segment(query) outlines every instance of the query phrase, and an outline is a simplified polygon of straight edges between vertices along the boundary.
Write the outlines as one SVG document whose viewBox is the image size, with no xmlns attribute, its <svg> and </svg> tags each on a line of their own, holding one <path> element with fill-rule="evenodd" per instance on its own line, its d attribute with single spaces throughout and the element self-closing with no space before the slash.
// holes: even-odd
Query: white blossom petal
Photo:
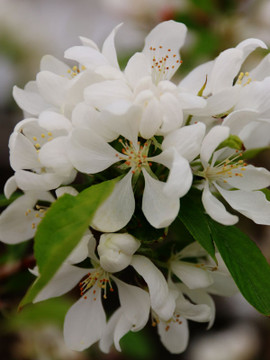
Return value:
<svg viewBox="0 0 270 360">
<path fill-rule="evenodd" d="M 102 137 L 96 134 L 89 129 L 77 128 L 72 132 L 67 151 L 69 158 L 74 167 L 81 172 L 93 174 L 104 170 L 109 167 L 113 164 L 120 160 L 115 155 L 119 153 L 111 147 Z"/>
<path fill-rule="evenodd" d="M 188 324 L 185 318 L 181 317 L 179 322 L 174 321 L 168 322 L 161 321 L 158 325 L 158 332 L 162 343 L 168 351 L 174 354 L 178 354 L 184 352 L 188 344 L 189 335 Z"/>
<path fill-rule="evenodd" d="M 145 187 L 143 195 L 142 204 L 142 209 L 145 216 L 151 225 L 157 228 L 162 228 L 168 226 L 173 222 L 177 215 L 180 207 L 179 198 L 174 196 L 170 197 L 165 193 L 164 188 L 166 185 L 166 183 L 157 180 L 153 178 L 149 175 L 145 169 L 141 171 L 143 171 L 145 182 Z"/>
<path fill-rule="evenodd" d="M 247 191 L 241 190 L 229 191 L 221 188 L 220 186 L 216 185 L 217 188 L 226 201 L 230 204 L 231 207 L 252 220 L 257 224 L 270 225 L 270 202 L 267 200 L 265 195 L 260 191 Z"/>
<path fill-rule="evenodd" d="M 39 302 L 47 299 L 60 296 L 66 293 L 76 286 L 79 282 L 89 271 L 89 269 L 81 268 L 65 263 L 63 263 L 59 270 L 55 274 L 49 282 L 38 294 L 33 301 L 33 303 Z"/>
<path fill-rule="evenodd" d="M 74 350 L 81 351 L 89 347 L 100 339 L 106 327 L 106 318 L 101 299 L 101 287 L 95 286 L 85 294 L 86 298 L 82 297 L 71 307 L 66 315 L 64 323 L 64 339 L 67 346 Z M 93 290 L 97 290 L 94 295 Z"/>
<path fill-rule="evenodd" d="M 162 148 L 167 149 L 173 147 L 175 147 L 179 154 L 186 158 L 189 162 L 199 155 L 202 141 L 205 134 L 206 127 L 203 123 L 199 122 L 200 123 L 189 125 L 190 126 L 185 126 L 170 133 L 165 137 L 162 143 Z"/>
<path fill-rule="evenodd" d="M 220 143 L 229 137 L 230 131 L 231 130 L 227 127 L 223 126 L 214 126 L 208 133 L 205 137 L 202 143 L 200 156 L 203 166 L 206 168 L 209 161 L 213 153 Z"/>
<path fill-rule="evenodd" d="M 202 202 L 207 213 L 211 218 L 220 223 L 226 225 L 233 225 L 237 223 L 238 221 L 238 217 L 229 213 L 226 209 L 224 205 L 211 193 L 208 183 L 206 182 L 203 190 L 202 197 Z"/>
<path fill-rule="evenodd" d="M 21 89 L 16 86 L 14 86 L 13 91 L 13 96 L 15 100 L 19 107 L 28 113 L 34 115 L 38 115 L 43 111 L 49 107 L 49 104 L 36 92 L 24 90 Z"/>
<path fill-rule="evenodd" d="M 194 264 L 182 261 L 171 261 L 171 269 L 174 274 L 185 284 L 191 289 L 203 288 L 208 286 L 212 284 L 213 280 L 210 275 L 209 272 L 203 269 L 198 267 Z"/>
<path fill-rule="evenodd" d="M 119 65 L 118 63 L 116 51 L 114 41 L 115 36 L 118 30 L 122 25 L 123 24 L 120 24 L 115 27 L 106 39 L 103 44 L 102 50 L 102 54 L 106 57 L 112 66 L 118 69 L 119 69 Z"/>
<path fill-rule="evenodd" d="M 135 208 L 135 201 L 132 188 L 131 181 L 133 175 L 131 171 L 126 175 L 116 184 L 112 193 L 103 203 L 96 212 L 92 221 L 91 226 L 98 230 L 105 232 L 115 232 L 121 229 L 128 223 L 132 216 L 134 212 Z"/>
<path fill-rule="evenodd" d="M 165 320 L 169 320 L 171 318 L 175 308 L 175 303 L 174 299 L 172 295 L 169 291 L 167 283 L 163 275 L 157 267 L 147 258 L 143 256 L 139 255 L 134 255 L 131 264 L 134 268 L 144 279 L 148 286 L 150 297 L 151 302 L 151 306 L 161 319 Z"/>
<path fill-rule="evenodd" d="M 148 320 L 150 309 L 150 301 L 149 294 L 144 290 L 136 286 L 130 285 L 114 277 L 112 277 L 116 284 L 118 289 L 119 297 L 122 310 L 128 320 L 132 325 L 132 331 L 138 331 L 142 329 L 146 324 Z"/>
</svg>

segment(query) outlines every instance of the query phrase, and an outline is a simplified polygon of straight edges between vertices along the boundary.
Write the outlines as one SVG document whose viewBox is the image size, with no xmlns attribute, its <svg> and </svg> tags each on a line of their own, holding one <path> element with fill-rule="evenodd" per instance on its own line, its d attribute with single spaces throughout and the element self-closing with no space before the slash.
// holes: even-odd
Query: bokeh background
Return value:
<svg viewBox="0 0 270 360">
<path fill-rule="evenodd" d="M 0 0 L 0 193 L 5 182 L 12 174 L 9 164 L 8 139 L 16 123 L 24 117 L 12 98 L 12 90 L 13 84 L 23 88 L 27 81 L 34 79 L 38 71 L 41 57 L 46 54 L 51 54 L 63 60 L 63 51 L 70 46 L 79 44 L 78 36 L 89 37 L 100 45 L 115 25 L 123 22 L 123 28 L 118 32 L 116 42 L 120 64 L 124 66 L 133 53 L 142 49 L 145 35 L 160 21 L 171 19 L 183 22 L 188 26 L 189 30 L 186 43 L 181 52 L 183 64 L 177 75 L 180 78 L 197 65 L 214 58 L 220 51 L 236 45 L 241 41 L 249 37 L 261 38 L 270 47 L 270 2 L 266 0 Z M 149 326 L 141 332 L 129 334 L 120 342 L 124 351 L 120 354 L 114 351 L 107 355 L 101 354 L 96 346 L 82 353 L 72 352 L 65 347 L 62 336 L 62 325 L 65 313 L 74 300 L 72 296 L 49 300 L 34 306 L 29 306 L 21 312 L 17 314 L 17 305 L 33 279 L 27 268 L 34 266 L 31 243 L 27 242 L 16 246 L 8 246 L 0 245 L 0 359 L 5 360 L 107 360 L 136 359 L 222 360 L 270 360 L 270 321 L 257 313 L 239 294 L 229 299 L 216 298 L 217 314 L 214 327 L 206 332 L 206 324 L 190 323 L 191 340 L 187 352 L 179 355 L 171 355 L 162 348 L 155 330 Z M 262 250 L 266 257 L 270 260 L 270 228 L 256 226 L 242 219 L 240 224 Z M 269 151 L 265 151 L 256 160 L 256 164 L 270 168 Z M 250 62 L 250 67 L 264 55 L 266 51 L 256 51 Z M 0 205 L 3 205 L 3 197 L 0 197 Z"/>
</svg>

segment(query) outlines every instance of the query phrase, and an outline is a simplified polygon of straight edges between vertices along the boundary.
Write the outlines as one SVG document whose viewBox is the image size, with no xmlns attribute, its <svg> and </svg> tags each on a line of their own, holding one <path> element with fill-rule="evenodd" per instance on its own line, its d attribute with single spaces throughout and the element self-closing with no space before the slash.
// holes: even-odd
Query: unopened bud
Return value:
<svg viewBox="0 0 270 360">
<path fill-rule="evenodd" d="M 100 264 L 103 269 L 111 273 L 123 270 L 125 268 L 131 263 L 132 256 L 140 246 L 140 242 L 132 236 L 126 233 L 125 234 L 119 233 L 109 233 L 101 235 L 99 244 L 97 249 L 100 259 Z"/>
</svg>

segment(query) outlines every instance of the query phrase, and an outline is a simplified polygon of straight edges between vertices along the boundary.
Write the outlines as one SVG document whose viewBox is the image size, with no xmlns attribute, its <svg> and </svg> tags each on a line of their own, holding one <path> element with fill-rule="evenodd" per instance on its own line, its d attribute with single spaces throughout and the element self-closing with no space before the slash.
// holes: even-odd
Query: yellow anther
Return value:
<svg viewBox="0 0 270 360">
<path fill-rule="evenodd" d="M 43 132 L 41 135 L 42 138 L 45 138 L 45 134 Z"/>
<path fill-rule="evenodd" d="M 49 135 L 47 136 L 52 136 L 52 133 L 50 132 L 46 133 Z"/>
<path fill-rule="evenodd" d="M 81 67 L 81 70 L 86 70 L 86 68 L 83 64 Z"/>
<path fill-rule="evenodd" d="M 245 72 L 245 76 L 249 76 L 249 72 Z"/>
<path fill-rule="evenodd" d="M 37 137 L 33 136 L 35 137 L 31 138 L 35 141 L 37 141 Z"/>
<path fill-rule="evenodd" d="M 34 145 L 36 149 L 40 149 L 41 147 L 42 146 L 38 143 L 37 143 Z"/>
<path fill-rule="evenodd" d="M 77 66 L 73 66 L 72 69 L 75 73 L 77 70 Z"/>
<path fill-rule="evenodd" d="M 70 74 L 71 73 L 71 69 L 69 69 L 66 71 Z"/>
</svg>

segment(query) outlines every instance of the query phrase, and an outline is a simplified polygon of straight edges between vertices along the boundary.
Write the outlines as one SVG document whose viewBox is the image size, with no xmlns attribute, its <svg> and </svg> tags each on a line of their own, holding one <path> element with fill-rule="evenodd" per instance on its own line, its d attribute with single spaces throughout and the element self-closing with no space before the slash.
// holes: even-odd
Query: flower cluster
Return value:
<svg viewBox="0 0 270 360">
<path fill-rule="evenodd" d="M 230 295 L 235 292 L 235 284 L 217 252 L 217 265 L 197 242 L 183 245 L 171 244 L 168 255 L 157 256 L 158 250 L 166 241 L 168 230 L 180 213 L 180 200 L 194 187 L 199 189 L 204 210 L 214 221 L 224 225 L 232 225 L 238 222 L 237 212 L 251 219 L 256 223 L 270 225 L 270 204 L 262 190 L 270 185 L 270 171 L 247 164 L 245 157 L 247 151 L 269 145 L 270 139 L 270 74 L 269 55 L 250 72 L 242 72 L 242 65 L 250 53 L 259 47 L 265 49 L 266 45 L 258 39 L 249 39 L 230 49 L 223 51 L 215 60 L 199 66 L 176 85 L 171 79 L 182 63 L 179 53 L 186 36 L 185 24 L 168 21 L 157 25 L 145 39 L 144 49 L 131 57 L 123 71 L 119 67 L 113 38 L 120 27 L 115 28 L 105 41 L 101 50 L 89 39 L 81 38 L 82 45 L 69 48 L 64 57 L 77 63 L 72 68 L 51 56 L 44 56 L 36 80 L 28 83 L 23 90 L 14 86 L 14 99 L 24 112 L 25 118 L 16 125 L 9 142 L 11 165 L 15 173 L 7 182 L 4 189 L 7 199 L 19 189 L 21 195 L 7 207 L 0 216 L 0 237 L 4 243 L 14 244 L 33 238 L 37 227 L 51 205 L 64 194 L 77 195 L 77 190 L 114 178 L 118 180 L 111 194 L 96 211 L 87 231 L 78 246 L 65 260 L 50 282 L 43 288 L 34 301 L 38 301 L 63 294 L 79 284 L 81 296 L 66 315 L 64 330 L 65 341 L 72 349 L 83 350 L 99 340 L 101 351 L 108 352 L 112 343 L 120 351 L 119 340 L 129 331 L 140 331 L 151 316 L 153 326 L 157 326 L 162 343 L 171 353 L 179 353 L 185 350 L 188 340 L 187 319 L 212 324 L 214 320 L 214 303 L 209 294 Z M 161 239 L 157 237 L 153 243 L 133 235 L 134 222 L 138 227 L 145 223 L 145 239 L 149 228 L 162 232 Z M 107 321 L 103 305 L 117 288 L 119 306 Z M 124 274 L 128 266 L 135 279 L 127 283 Z M 78 266 L 82 261 L 90 263 L 91 268 Z M 37 267 L 33 272 L 37 277 L 40 271 Z"/>
</svg>

